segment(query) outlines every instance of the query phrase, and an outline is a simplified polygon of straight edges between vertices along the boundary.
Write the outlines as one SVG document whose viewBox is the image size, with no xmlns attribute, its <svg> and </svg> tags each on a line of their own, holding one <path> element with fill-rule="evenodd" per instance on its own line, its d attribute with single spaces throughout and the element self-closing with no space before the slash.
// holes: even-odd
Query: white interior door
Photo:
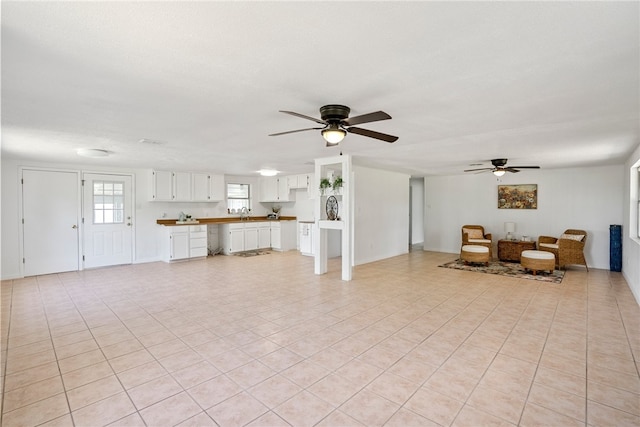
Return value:
<svg viewBox="0 0 640 427">
<path fill-rule="evenodd" d="M 84 268 L 91 268 L 132 263 L 132 230 L 133 226 L 132 207 L 132 179 L 130 175 L 83 173 L 83 202 Z"/>
<path fill-rule="evenodd" d="M 79 270 L 79 206 L 80 202 L 79 191 L 79 174 L 75 172 L 32 170 L 23 169 L 22 173 L 23 247 L 24 275 L 29 276 Z"/>
</svg>

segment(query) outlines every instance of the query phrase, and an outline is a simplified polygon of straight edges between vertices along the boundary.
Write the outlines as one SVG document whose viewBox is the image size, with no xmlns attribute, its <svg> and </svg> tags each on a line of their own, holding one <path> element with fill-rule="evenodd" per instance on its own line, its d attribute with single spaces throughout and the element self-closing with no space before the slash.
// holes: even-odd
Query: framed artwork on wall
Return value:
<svg viewBox="0 0 640 427">
<path fill-rule="evenodd" d="M 537 189 L 537 184 L 522 184 L 518 185 L 498 185 L 498 209 L 537 209 L 537 200 L 538 196 Z"/>
</svg>

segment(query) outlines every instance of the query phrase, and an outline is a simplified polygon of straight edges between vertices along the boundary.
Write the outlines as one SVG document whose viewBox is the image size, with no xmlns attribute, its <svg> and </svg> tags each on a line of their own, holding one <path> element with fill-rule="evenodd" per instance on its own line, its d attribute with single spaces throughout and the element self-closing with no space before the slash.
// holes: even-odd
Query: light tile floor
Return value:
<svg viewBox="0 0 640 427">
<path fill-rule="evenodd" d="M 293 252 L 250 257 L 220 256 L 177 264 L 151 263 L 2 281 L 2 426 L 137 426 L 242 426 L 448 426 L 511 425 L 534 426 L 640 426 L 640 310 L 621 274 L 600 270 L 569 269 L 561 285 L 439 268 L 439 264 L 453 260 L 456 255 L 418 251 L 355 268 L 353 282 L 340 281 L 339 260 L 330 260 L 330 273 L 315 277 L 312 259 Z"/>
</svg>

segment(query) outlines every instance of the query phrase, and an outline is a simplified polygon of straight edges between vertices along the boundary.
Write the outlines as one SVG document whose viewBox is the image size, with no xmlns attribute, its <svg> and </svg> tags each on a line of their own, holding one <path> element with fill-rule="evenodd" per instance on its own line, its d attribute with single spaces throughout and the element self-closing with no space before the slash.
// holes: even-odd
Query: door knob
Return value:
<svg viewBox="0 0 640 427">
<path fill-rule="evenodd" d="M 131 226 L 132 225 L 129 221 L 129 223 L 127 223 L 127 226 Z"/>
<path fill-rule="evenodd" d="M 74 224 L 72 227 L 72 229 L 77 229 L 77 225 Z"/>
</svg>

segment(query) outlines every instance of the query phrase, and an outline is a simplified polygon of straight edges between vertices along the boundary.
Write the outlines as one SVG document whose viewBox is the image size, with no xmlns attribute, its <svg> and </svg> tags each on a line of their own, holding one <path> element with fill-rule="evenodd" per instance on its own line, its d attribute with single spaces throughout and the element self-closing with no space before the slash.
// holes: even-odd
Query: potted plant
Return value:
<svg viewBox="0 0 640 427">
<path fill-rule="evenodd" d="M 339 194 L 343 186 L 343 180 L 341 176 L 337 176 L 334 180 L 332 184 L 332 187 L 334 194 Z"/>
<path fill-rule="evenodd" d="M 329 179 L 327 178 L 321 178 L 320 181 L 320 186 L 319 188 L 321 192 L 321 195 L 325 195 L 326 190 L 329 189 L 332 185 Z"/>
</svg>

